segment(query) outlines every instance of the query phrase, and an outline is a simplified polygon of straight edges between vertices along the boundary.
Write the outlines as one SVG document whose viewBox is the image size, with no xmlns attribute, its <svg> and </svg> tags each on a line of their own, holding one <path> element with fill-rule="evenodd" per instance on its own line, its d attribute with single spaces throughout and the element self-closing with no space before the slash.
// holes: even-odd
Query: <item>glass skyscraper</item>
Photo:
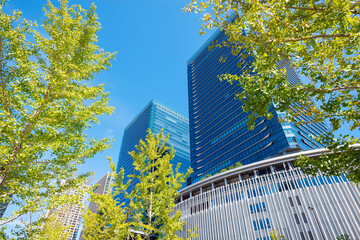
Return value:
<svg viewBox="0 0 360 240">
<path fill-rule="evenodd" d="M 212 175 L 223 169 L 229 168 L 239 162 L 244 165 L 278 155 L 301 150 L 307 150 L 322 147 L 319 143 L 315 142 L 311 136 L 317 136 L 327 130 L 325 124 L 319 123 L 303 126 L 297 126 L 292 123 L 282 123 L 277 119 L 283 114 L 275 111 L 272 105 L 269 110 L 275 116 L 269 120 L 264 117 L 259 117 L 253 130 L 248 129 L 247 124 L 249 113 L 242 110 L 242 102 L 234 99 L 237 92 L 244 91 L 239 85 L 226 82 L 220 82 L 217 76 L 225 73 L 234 74 L 239 74 L 245 69 L 249 67 L 254 58 L 241 59 L 240 54 L 236 56 L 232 55 L 230 49 L 225 47 L 209 49 L 213 42 L 221 42 L 225 40 L 226 36 L 223 31 L 218 30 L 194 55 L 188 62 L 188 80 L 190 135 L 191 163 L 194 173 L 188 181 L 188 184 L 196 182 L 208 174 Z M 286 65 L 289 80 L 292 85 L 300 84 L 300 80 L 295 71 Z M 307 120 L 312 118 L 304 115 L 296 119 L 296 121 Z M 224 62 L 220 62 L 219 58 L 225 55 L 228 59 Z"/>
<path fill-rule="evenodd" d="M 128 179 L 127 176 L 134 173 L 133 158 L 127 153 L 135 150 L 135 146 L 139 144 L 139 140 L 141 139 L 145 140 L 147 133 L 147 129 L 150 128 L 153 133 L 159 133 L 162 128 L 165 135 L 169 133 L 169 140 L 168 144 L 173 147 L 176 152 L 172 163 L 175 169 L 177 163 L 181 163 L 181 166 L 178 171 L 185 174 L 190 165 L 189 134 L 189 124 L 188 119 L 168 108 L 156 101 L 152 100 L 146 106 L 125 129 L 124 131 L 122 143 L 117 165 L 117 172 L 119 172 L 121 168 L 124 168 L 125 177 L 124 179 L 125 183 Z M 137 183 L 135 179 L 134 184 Z"/>
</svg>

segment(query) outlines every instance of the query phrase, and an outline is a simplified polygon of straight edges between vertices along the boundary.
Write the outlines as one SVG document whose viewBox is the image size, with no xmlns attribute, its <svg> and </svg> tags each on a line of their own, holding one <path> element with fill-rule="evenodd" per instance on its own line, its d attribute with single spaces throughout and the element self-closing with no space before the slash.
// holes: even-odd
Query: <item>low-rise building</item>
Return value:
<svg viewBox="0 0 360 240">
<path fill-rule="evenodd" d="M 311 240 L 316 239 L 335 239 L 339 236 L 345 234 L 349 235 L 351 239 L 358 239 L 360 235 L 360 187 L 355 185 L 347 179 L 345 174 L 338 176 L 325 176 L 320 172 L 315 176 L 306 175 L 298 168 L 294 167 L 293 162 L 300 154 L 310 157 L 315 158 L 328 151 L 324 149 L 316 149 L 272 158 L 242 166 L 207 178 L 181 189 L 176 209 L 182 212 L 182 220 L 187 221 L 183 231 L 178 233 L 180 238 L 188 236 L 187 229 L 193 229 L 197 226 L 198 239 L 209 240 L 223 239 L 262 240 L 270 239 L 270 232 L 275 229 L 287 239 Z M 360 148 L 357 144 L 355 148 Z"/>
</svg>

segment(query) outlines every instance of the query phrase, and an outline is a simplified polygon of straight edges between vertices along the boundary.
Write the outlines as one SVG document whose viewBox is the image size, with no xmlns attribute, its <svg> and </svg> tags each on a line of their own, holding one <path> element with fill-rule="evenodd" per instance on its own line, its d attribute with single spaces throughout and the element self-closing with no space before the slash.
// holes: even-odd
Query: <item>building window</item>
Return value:
<svg viewBox="0 0 360 240">
<path fill-rule="evenodd" d="M 250 206 L 250 210 L 251 214 L 252 214 L 260 212 L 264 212 L 266 211 L 266 207 L 264 202 L 260 202 L 262 203 L 251 204 Z M 254 196 L 256 193 L 255 189 L 253 192 Z M 250 192 L 247 193 L 250 195 Z"/>
<path fill-rule="evenodd" d="M 289 200 L 291 207 L 294 207 L 294 205 L 293 201 L 291 197 L 289 197 Z"/>
<path fill-rule="evenodd" d="M 257 230 L 269 229 L 271 228 L 270 221 L 267 217 L 266 219 L 254 220 L 253 222 L 255 232 Z"/>
<path fill-rule="evenodd" d="M 261 229 L 264 229 L 264 223 L 261 219 L 259 222 L 259 224 Z"/>
<path fill-rule="evenodd" d="M 262 204 L 263 211 L 266 211 L 265 203 L 263 201 Z"/>
<path fill-rule="evenodd" d="M 301 206 L 301 202 L 300 201 L 299 196 L 297 196 L 295 197 L 297 202 L 299 206 Z"/>
<path fill-rule="evenodd" d="M 305 236 L 303 232 L 300 232 L 301 240 L 305 240 Z"/>
<path fill-rule="evenodd" d="M 304 212 L 302 212 L 302 216 L 305 224 L 306 222 L 307 224 L 307 219 Z"/>
<path fill-rule="evenodd" d="M 311 231 L 308 231 L 309 238 L 310 240 L 314 240 L 314 238 Z"/>
<path fill-rule="evenodd" d="M 267 217 L 266 220 L 267 228 L 271 228 L 270 221 Z"/>
<path fill-rule="evenodd" d="M 294 215 L 296 223 L 299 224 L 300 224 L 300 222 L 297 214 L 295 213 Z"/>
</svg>

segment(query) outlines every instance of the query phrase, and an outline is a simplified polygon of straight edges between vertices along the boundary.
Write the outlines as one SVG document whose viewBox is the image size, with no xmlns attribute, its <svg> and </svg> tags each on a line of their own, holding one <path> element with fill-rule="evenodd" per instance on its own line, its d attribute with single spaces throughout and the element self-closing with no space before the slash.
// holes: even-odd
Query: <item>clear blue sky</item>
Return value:
<svg viewBox="0 0 360 240">
<path fill-rule="evenodd" d="M 155 99 L 183 115 L 188 116 L 187 85 L 187 73 L 186 62 L 206 40 L 210 35 L 198 35 L 201 23 L 199 15 L 181 12 L 183 8 L 190 0 L 94 0 L 102 27 L 98 34 L 99 38 L 98 44 L 106 51 L 117 52 L 116 58 L 112 63 L 112 67 L 96 76 L 95 80 L 99 83 L 105 83 L 106 90 L 110 92 L 110 104 L 116 108 L 115 113 L 110 116 L 100 117 L 101 124 L 93 126 L 88 135 L 100 138 L 106 136 L 114 138 L 113 148 L 97 155 L 80 168 L 80 172 L 89 171 L 95 171 L 94 180 L 98 180 L 109 170 L 106 156 L 111 156 L 116 163 L 118 157 L 124 128 L 151 99 Z M 10 0 L 5 8 L 9 11 L 15 9 L 21 10 L 26 19 L 38 21 L 43 18 L 42 9 L 47 0 Z M 88 6 L 94 1 L 88 0 L 71 0 L 70 3 L 77 3 L 88 9 Z M 51 1 L 57 4 L 57 0 Z"/>
</svg>

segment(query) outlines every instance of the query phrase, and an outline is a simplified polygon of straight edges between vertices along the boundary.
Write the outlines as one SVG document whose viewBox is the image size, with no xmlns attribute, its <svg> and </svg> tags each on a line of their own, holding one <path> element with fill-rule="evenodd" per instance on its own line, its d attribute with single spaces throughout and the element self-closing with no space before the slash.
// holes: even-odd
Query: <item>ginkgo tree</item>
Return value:
<svg viewBox="0 0 360 240">
<path fill-rule="evenodd" d="M 175 211 L 176 204 L 175 200 L 178 196 L 178 192 L 185 180 L 192 172 L 191 168 L 184 174 L 179 172 L 180 164 L 179 162 L 174 169 L 171 161 L 175 155 L 174 148 L 168 145 L 169 135 L 165 137 L 162 130 L 159 134 L 155 134 L 149 129 L 145 140 L 140 140 L 135 151 L 129 152 L 134 161 L 135 174 L 128 176 L 138 180 L 132 191 L 123 193 L 125 198 L 130 200 L 128 206 L 131 223 L 134 229 L 142 232 L 142 239 L 150 240 L 154 236 L 160 239 L 172 240 L 183 239 L 177 236 L 176 232 L 182 230 L 185 221 L 181 221 L 181 211 Z M 189 229 L 189 239 L 197 236 L 196 229 Z M 125 186 L 130 186 L 128 182 Z"/>
<path fill-rule="evenodd" d="M 98 152 L 110 147 L 111 141 L 107 139 L 89 138 L 84 131 L 94 124 L 99 123 L 98 116 L 112 113 L 114 108 L 109 106 L 108 93 L 104 91 L 104 85 L 93 81 L 95 74 L 110 67 L 110 60 L 114 57 L 113 53 L 104 52 L 97 44 L 97 32 L 101 27 L 93 4 L 87 11 L 79 5 L 69 6 L 67 0 L 59 0 L 58 8 L 49 0 L 44 8 L 44 18 L 40 24 L 22 18 L 22 13 L 16 10 L 11 13 L 5 11 L 6 0 L 0 0 L 0 154 L 0 203 L 8 202 L 16 209 L 10 217 L 0 220 L 0 226 L 4 226 L 13 220 L 28 213 L 34 213 L 48 209 L 55 209 L 68 201 L 76 201 L 76 198 L 64 198 L 62 194 L 72 188 L 81 186 L 89 174 L 76 175 L 77 166 L 84 163 L 85 159 L 92 157 Z M 60 184 L 65 178 L 66 184 Z"/>
<path fill-rule="evenodd" d="M 84 227 L 82 233 L 82 237 L 86 240 L 106 239 L 111 240 L 126 239 L 130 234 L 131 221 L 127 221 L 127 216 L 126 212 L 127 210 L 124 205 L 117 196 L 122 193 L 128 186 L 123 184 L 124 172 L 123 168 L 119 173 L 115 173 L 116 169 L 115 165 L 109 157 L 111 171 L 109 188 L 105 194 L 99 194 L 92 192 L 90 194 L 90 201 L 96 205 L 95 209 L 86 208 L 84 212 Z M 95 185 L 94 187 L 99 187 Z"/>
<path fill-rule="evenodd" d="M 206 0 L 202 1 L 193 0 L 183 9 L 188 12 L 197 12 L 202 14 L 203 25 L 200 33 L 204 34 L 207 30 L 219 27 L 226 33 L 227 39 L 222 42 L 214 43 L 214 47 L 229 47 L 235 55 L 240 54 L 243 59 L 251 55 L 256 59 L 250 63 L 251 66 L 238 75 L 223 74 L 218 78 L 234 83 L 240 84 L 244 90 L 235 97 L 244 102 L 244 111 L 251 111 L 251 118 L 250 125 L 254 123 L 255 116 L 262 116 L 273 117 L 268 111 L 270 105 L 274 104 L 276 110 L 286 114 L 286 121 L 294 121 L 300 115 L 312 116 L 311 120 L 300 121 L 296 124 L 308 124 L 325 121 L 329 123 L 330 131 L 322 135 L 318 140 L 334 154 L 324 155 L 318 159 L 303 158 L 298 164 L 308 173 L 316 173 L 319 169 L 328 175 L 346 173 L 349 179 L 356 183 L 360 182 L 359 153 L 349 146 L 357 142 L 360 125 L 360 79 L 359 64 L 360 40 L 359 36 L 360 24 L 360 1 L 354 0 L 316 0 L 312 1 L 306 0 Z M 287 72 L 290 68 L 295 69 L 303 79 L 303 83 L 292 86 L 287 79 Z M 343 125 L 354 133 L 349 135 L 335 134 Z M 222 60 L 226 60 L 226 56 L 222 56 Z"/>
<path fill-rule="evenodd" d="M 154 238 L 168 240 L 179 240 L 184 239 L 177 236 L 176 232 L 182 230 L 186 222 L 181 219 L 181 211 L 175 211 L 176 204 L 175 201 L 178 196 L 179 191 L 186 179 L 192 171 L 191 167 L 186 173 L 179 173 L 180 162 L 174 167 L 172 161 L 175 155 L 174 148 L 168 145 L 169 136 L 165 137 L 162 131 L 158 134 L 153 134 L 149 128 L 146 139 L 140 140 L 135 150 L 129 153 L 134 160 L 133 165 L 135 169 L 134 174 L 128 176 L 129 180 L 123 183 L 124 175 L 124 169 L 115 174 L 115 164 L 110 160 L 111 174 L 115 180 L 111 186 L 112 191 L 109 191 L 105 194 L 99 194 L 91 193 L 90 201 L 96 204 L 97 208 L 96 213 L 87 208 L 84 218 L 84 238 L 87 240 L 104 239 L 144 239 L 149 240 Z M 189 234 L 187 240 L 198 236 L 196 229 L 188 229 Z M 135 179 L 137 183 L 134 187 L 130 187 Z M 125 199 L 125 203 L 120 201 Z"/>
</svg>

